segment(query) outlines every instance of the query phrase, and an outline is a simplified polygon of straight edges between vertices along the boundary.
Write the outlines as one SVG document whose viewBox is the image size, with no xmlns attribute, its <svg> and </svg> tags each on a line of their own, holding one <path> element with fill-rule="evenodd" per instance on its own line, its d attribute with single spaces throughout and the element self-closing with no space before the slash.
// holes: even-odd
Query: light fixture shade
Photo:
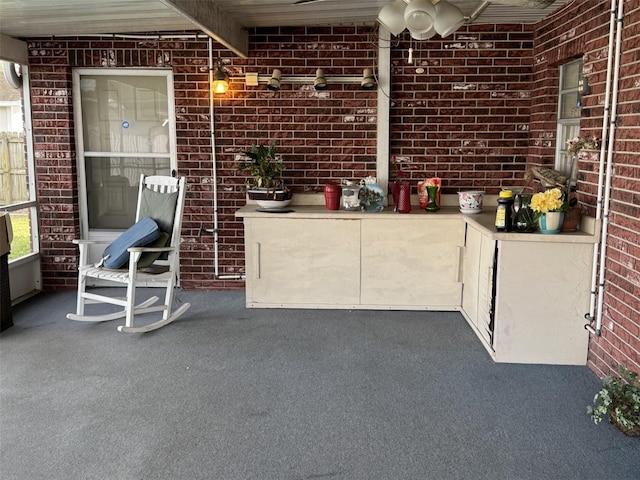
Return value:
<svg viewBox="0 0 640 480">
<path fill-rule="evenodd" d="M 327 82 L 324 76 L 323 70 L 321 69 L 317 69 L 316 72 L 316 77 L 314 81 L 314 88 L 317 90 L 323 90 L 327 88 Z"/>
<path fill-rule="evenodd" d="M 214 94 L 225 94 L 230 86 L 228 85 L 229 75 L 222 68 L 221 63 L 219 63 L 217 69 L 214 73 L 213 80 L 211 87 Z"/>
<path fill-rule="evenodd" d="M 361 88 L 364 90 L 371 90 L 375 88 L 375 79 L 374 77 L 371 69 L 365 68 L 363 71 L 363 77 L 361 83 Z"/>
<path fill-rule="evenodd" d="M 434 7 L 430 0 L 412 0 L 406 7 L 404 11 L 404 19 L 407 28 L 417 33 L 427 33 L 433 26 L 436 12 Z"/>
<path fill-rule="evenodd" d="M 409 30 L 411 37 L 416 40 L 427 40 L 431 38 L 436 34 L 436 30 L 432 27 L 429 31 L 422 33 L 418 33 L 411 30 Z"/>
<path fill-rule="evenodd" d="M 279 69 L 274 69 L 272 73 L 272 77 L 269 80 L 267 84 L 267 88 L 270 90 L 274 91 L 278 91 L 280 90 L 280 86 L 281 72 Z"/>
<path fill-rule="evenodd" d="M 406 27 L 404 20 L 404 14 L 406 3 L 402 0 L 395 0 L 395 1 L 382 7 L 378 15 L 378 22 L 392 34 L 398 36 Z"/>
<path fill-rule="evenodd" d="M 446 0 L 440 0 L 435 6 L 436 15 L 434 25 L 436 32 L 443 38 L 448 36 L 457 30 L 462 25 L 467 21 L 459 7 L 450 3 Z"/>
</svg>

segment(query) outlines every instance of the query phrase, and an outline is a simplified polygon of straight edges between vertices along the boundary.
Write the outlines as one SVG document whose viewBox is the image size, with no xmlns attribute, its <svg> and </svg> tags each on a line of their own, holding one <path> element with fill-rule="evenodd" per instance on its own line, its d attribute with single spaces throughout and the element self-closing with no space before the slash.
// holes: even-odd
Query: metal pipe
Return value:
<svg viewBox="0 0 640 480">
<path fill-rule="evenodd" d="M 219 234 L 218 203 L 217 178 L 217 167 L 214 119 L 214 101 L 212 92 L 210 90 L 209 96 L 210 133 L 211 137 L 212 184 L 213 198 L 213 214 L 214 226 L 213 230 L 201 228 L 201 230 L 209 233 L 213 233 L 214 239 L 214 279 L 219 280 L 245 280 L 245 275 L 219 275 Z M 212 40 L 209 36 L 208 44 L 209 62 L 209 89 L 213 82 L 213 51 Z"/>
<path fill-rule="evenodd" d="M 489 6 L 491 2 L 487 1 L 484 1 L 469 15 L 467 23 L 471 23 Z"/>
<path fill-rule="evenodd" d="M 358 76 L 334 76 L 324 76 L 328 84 L 355 83 L 360 84 L 362 80 L 362 75 Z M 316 77 L 314 76 L 288 76 L 284 75 L 280 78 L 282 83 L 308 83 L 312 84 Z M 258 83 L 267 83 L 272 78 L 269 76 L 258 76 Z M 243 79 L 246 77 L 229 77 L 233 79 L 239 78 Z"/>
<path fill-rule="evenodd" d="M 598 186 L 595 217 L 596 219 L 596 227 L 601 229 L 602 204 L 604 185 L 605 161 L 607 154 L 607 140 L 610 110 L 611 89 L 613 68 L 613 59 L 615 42 L 616 20 L 616 0 L 611 0 L 608 51 L 604 107 L 601 136 L 601 143 L 599 159 L 599 167 Z M 592 333 L 596 333 L 595 329 L 590 325 L 595 319 L 595 311 L 597 296 L 598 264 L 600 242 L 595 242 L 593 250 L 592 272 L 591 283 L 590 304 L 589 311 L 585 316 L 589 322 L 585 327 Z"/>
<path fill-rule="evenodd" d="M 596 220 L 597 225 L 602 211 L 602 218 L 601 235 L 599 243 L 594 244 L 592 283 L 589 318 L 590 323 L 585 325 L 586 329 L 597 336 L 601 336 L 604 297 L 606 256 L 613 164 L 614 143 L 617 118 L 617 107 L 623 23 L 624 16 L 623 11 L 624 0 L 619 0 L 616 9 L 616 0 L 612 0 L 609 43 L 609 51 L 607 67 L 607 76 L 606 97 L 612 96 L 605 99 L 605 110 L 603 118 L 602 139 L 601 145 Z M 614 43 L 612 38 L 615 30 L 615 54 L 611 55 Z M 591 324 L 596 314 L 596 324 L 595 329 Z M 595 303 L 596 287 L 597 289 L 597 308 Z M 611 105 L 611 113 L 607 116 L 609 105 Z M 604 162 L 606 151 L 606 169 Z M 598 271 L 598 257 L 600 262 Z M 614 64 L 612 69 L 612 59 Z M 604 196 L 602 192 L 604 187 Z"/>
</svg>

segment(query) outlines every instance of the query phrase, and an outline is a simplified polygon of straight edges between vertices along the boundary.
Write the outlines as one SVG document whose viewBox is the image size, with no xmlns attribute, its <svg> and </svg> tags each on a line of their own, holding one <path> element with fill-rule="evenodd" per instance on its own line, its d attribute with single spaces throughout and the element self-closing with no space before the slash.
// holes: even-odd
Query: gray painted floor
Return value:
<svg viewBox="0 0 640 480">
<path fill-rule="evenodd" d="M 72 292 L 39 295 L 14 308 L 14 325 L 0 336 L 0 479 L 68 479 L 489 479 L 496 480 L 587 479 L 640 479 L 640 438 L 627 438 L 607 423 L 594 426 L 585 411 L 598 389 L 599 379 L 585 367 L 494 364 L 459 313 L 244 309 L 244 292 L 181 292 L 179 296 L 193 306 L 178 322 L 146 335 L 117 333 L 116 323 L 86 324 L 66 320 L 64 315 L 74 308 L 75 296 Z"/>
</svg>

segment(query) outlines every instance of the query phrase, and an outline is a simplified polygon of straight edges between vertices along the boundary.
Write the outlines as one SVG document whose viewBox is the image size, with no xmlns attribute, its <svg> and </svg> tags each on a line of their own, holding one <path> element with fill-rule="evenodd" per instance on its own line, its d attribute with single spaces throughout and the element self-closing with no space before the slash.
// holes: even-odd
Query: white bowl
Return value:
<svg viewBox="0 0 640 480">
<path fill-rule="evenodd" d="M 482 209 L 483 197 L 484 191 L 464 191 L 462 192 L 458 192 L 459 200 L 459 207 L 461 212 L 467 214 L 475 213 L 479 213 Z"/>
<path fill-rule="evenodd" d="M 292 199 L 284 200 L 269 200 L 255 199 L 256 203 L 262 208 L 269 209 L 278 209 L 286 207 L 291 203 Z"/>
</svg>

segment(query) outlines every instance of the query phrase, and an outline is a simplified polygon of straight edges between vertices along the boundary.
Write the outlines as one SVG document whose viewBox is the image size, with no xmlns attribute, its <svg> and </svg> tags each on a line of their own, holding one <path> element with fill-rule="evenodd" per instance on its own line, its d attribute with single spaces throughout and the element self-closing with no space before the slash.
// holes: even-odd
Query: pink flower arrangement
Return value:
<svg viewBox="0 0 640 480">
<path fill-rule="evenodd" d="M 580 151 L 584 149 L 592 149 L 594 150 L 599 148 L 600 144 L 599 140 L 594 136 L 586 138 L 580 137 L 579 136 L 571 139 L 567 140 L 567 147 L 566 152 L 568 156 L 577 156 Z"/>
</svg>

